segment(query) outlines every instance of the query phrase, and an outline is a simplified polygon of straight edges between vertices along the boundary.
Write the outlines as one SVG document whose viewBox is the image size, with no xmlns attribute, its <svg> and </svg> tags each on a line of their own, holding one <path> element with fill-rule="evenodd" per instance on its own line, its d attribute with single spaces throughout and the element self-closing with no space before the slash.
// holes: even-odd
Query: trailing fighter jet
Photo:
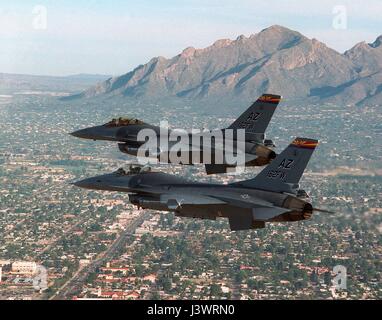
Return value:
<svg viewBox="0 0 382 320">
<path fill-rule="evenodd" d="M 265 139 L 265 131 L 281 98 L 279 95 L 263 94 L 235 121 L 226 129 L 197 133 L 186 133 L 188 142 L 182 144 L 169 138 L 172 134 L 176 135 L 177 130 L 166 129 L 165 146 L 160 138 L 163 128 L 149 124 L 137 119 L 123 118 L 115 119 L 103 125 L 83 129 L 70 133 L 76 137 L 97 140 L 117 141 L 120 151 L 131 155 L 138 156 L 139 149 L 147 142 L 138 140 L 138 134 L 144 129 L 152 130 L 155 136 L 155 145 L 146 156 L 158 159 L 163 163 L 193 164 L 198 163 L 205 164 L 207 174 L 226 173 L 228 168 L 234 168 L 236 164 L 229 163 L 225 155 L 229 150 L 236 156 L 240 151 L 243 156 L 243 166 L 262 166 L 268 164 L 276 155 L 272 148 L 275 147 L 272 140 Z M 187 153 L 186 161 L 177 156 L 180 150 Z M 237 129 L 244 129 L 245 133 L 240 140 Z M 213 137 L 214 141 L 207 146 L 207 138 Z M 218 154 L 223 154 L 222 161 L 216 160 Z M 240 146 L 238 140 L 243 141 Z"/>
<path fill-rule="evenodd" d="M 317 140 L 301 138 L 296 138 L 293 142 L 253 179 L 232 183 L 227 185 L 195 182 L 174 175 L 151 171 L 149 167 L 131 166 L 128 170 L 120 169 L 113 173 L 90 178 L 74 183 L 75 186 L 88 189 L 126 192 L 129 196 L 129 201 L 140 208 L 174 212 L 176 216 L 216 220 L 217 216 L 228 218 L 231 230 L 241 230 L 265 227 L 265 222 L 275 222 L 296 221 L 309 219 L 314 211 L 326 211 L 313 208 L 306 191 L 299 189 L 299 182 L 305 168 L 318 142 Z"/>
</svg>

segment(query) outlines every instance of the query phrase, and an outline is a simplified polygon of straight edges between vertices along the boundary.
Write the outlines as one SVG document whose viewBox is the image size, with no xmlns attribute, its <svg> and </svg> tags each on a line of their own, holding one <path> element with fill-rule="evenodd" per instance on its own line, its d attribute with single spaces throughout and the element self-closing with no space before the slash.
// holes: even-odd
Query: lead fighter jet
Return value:
<svg viewBox="0 0 382 320">
<path fill-rule="evenodd" d="M 195 182 L 173 175 L 160 172 L 153 172 L 147 167 L 132 167 L 127 171 L 120 169 L 113 173 L 90 178 L 74 183 L 75 186 L 88 189 L 127 192 L 131 203 L 141 208 L 175 212 L 175 216 L 216 220 L 217 216 L 228 218 L 231 230 L 240 230 L 260 228 L 264 228 L 266 222 L 276 222 L 295 221 L 309 219 L 314 211 L 326 211 L 313 208 L 308 196 L 305 191 L 299 188 L 299 182 L 305 168 L 318 142 L 317 140 L 301 138 L 296 138 L 293 142 L 253 179 L 232 183 L 227 185 Z"/>
<path fill-rule="evenodd" d="M 228 163 L 225 157 L 221 163 L 214 160 L 216 155 L 221 151 L 224 152 L 228 150 L 224 141 L 228 140 L 227 129 L 232 129 L 233 134 L 231 140 L 237 142 L 237 129 L 245 129 L 245 141 L 243 141 L 244 149 L 239 151 L 244 153 L 245 166 L 262 166 L 268 164 L 276 155 L 272 148 L 274 147 L 272 140 L 265 139 L 265 131 L 281 98 L 279 95 L 267 94 L 263 94 L 235 121 L 226 129 L 211 131 L 207 133 L 193 134 L 189 134 L 189 141 L 193 141 L 199 139 L 200 143 L 196 145 L 191 142 L 181 150 L 188 150 L 188 164 L 203 163 L 205 166 L 207 174 L 227 173 L 227 168 L 236 167 Z M 157 138 L 156 145 L 159 146 L 151 156 L 160 160 L 167 159 L 166 162 L 171 164 L 170 148 L 179 142 L 175 141 L 168 141 L 166 148 L 160 145 L 160 138 L 161 128 L 144 122 L 138 119 L 120 118 L 111 121 L 103 125 L 83 129 L 70 133 L 76 137 L 95 140 L 106 140 L 119 142 L 118 146 L 121 152 L 136 156 L 138 155 L 138 150 L 146 141 L 138 141 L 138 133 L 143 129 L 150 129 L 154 131 Z M 222 139 L 214 141 L 207 151 L 211 156 L 212 161 L 208 163 L 205 159 L 203 144 L 205 138 L 219 132 L 222 134 Z M 193 154 L 197 149 L 201 156 L 197 156 L 199 160 L 195 160 Z M 175 131 L 169 130 L 168 135 Z M 166 154 L 165 158 L 160 155 Z M 231 145 L 235 145 L 233 141 Z"/>
</svg>

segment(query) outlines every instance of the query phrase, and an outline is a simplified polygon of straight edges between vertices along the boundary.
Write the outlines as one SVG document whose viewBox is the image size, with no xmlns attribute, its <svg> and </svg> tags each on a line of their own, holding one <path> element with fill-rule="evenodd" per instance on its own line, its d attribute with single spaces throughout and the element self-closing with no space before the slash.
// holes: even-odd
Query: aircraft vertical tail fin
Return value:
<svg viewBox="0 0 382 320">
<path fill-rule="evenodd" d="M 303 138 L 297 138 L 266 167 L 254 178 L 236 183 L 238 185 L 277 192 L 286 192 L 295 193 L 298 188 L 298 184 L 315 148 L 316 148 L 319 140 Z"/>
<path fill-rule="evenodd" d="M 262 136 L 264 139 L 264 134 L 267 127 L 280 101 L 281 97 L 280 95 L 268 94 L 263 94 L 243 113 L 229 126 L 229 129 L 246 129 L 246 135 L 250 136 L 256 134 L 255 136 Z"/>
</svg>

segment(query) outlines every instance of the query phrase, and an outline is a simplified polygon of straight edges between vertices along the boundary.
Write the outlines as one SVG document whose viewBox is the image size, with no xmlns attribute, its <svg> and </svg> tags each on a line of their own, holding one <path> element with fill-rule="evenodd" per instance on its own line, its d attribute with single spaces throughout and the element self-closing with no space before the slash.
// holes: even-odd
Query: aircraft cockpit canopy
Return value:
<svg viewBox="0 0 382 320">
<path fill-rule="evenodd" d="M 144 122 L 140 120 L 135 118 L 120 117 L 118 118 L 114 118 L 110 121 L 107 123 L 103 125 L 106 127 L 117 127 L 126 126 L 134 124 L 144 124 Z"/>
<path fill-rule="evenodd" d="M 138 165 L 134 164 L 132 164 L 125 168 L 119 168 L 116 172 L 116 174 L 124 176 L 132 175 L 136 174 L 147 173 L 151 171 L 151 168 L 147 166 Z"/>
</svg>

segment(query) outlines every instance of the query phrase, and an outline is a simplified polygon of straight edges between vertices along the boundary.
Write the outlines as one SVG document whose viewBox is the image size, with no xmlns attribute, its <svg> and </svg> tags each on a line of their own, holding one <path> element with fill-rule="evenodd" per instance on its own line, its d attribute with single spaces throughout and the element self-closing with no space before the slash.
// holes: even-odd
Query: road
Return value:
<svg viewBox="0 0 382 320">
<path fill-rule="evenodd" d="M 67 282 L 63 284 L 59 290 L 52 296 L 51 296 L 49 300 L 62 300 L 71 299 L 74 292 L 82 288 L 83 283 L 85 282 L 89 274 L 95 272 L 95 270 L 105 264 L 112 259 L 114 255 L 120 248 L 124 246 L 129 235 L 133 234 L 138 227 L 147 219 L 150 217 L 150 213 L 143 211 L 138 217 L 131 222 L 107 250 L 97 256 L 90 264 L 83 268 L 78 270 Z"/>
</svg>

